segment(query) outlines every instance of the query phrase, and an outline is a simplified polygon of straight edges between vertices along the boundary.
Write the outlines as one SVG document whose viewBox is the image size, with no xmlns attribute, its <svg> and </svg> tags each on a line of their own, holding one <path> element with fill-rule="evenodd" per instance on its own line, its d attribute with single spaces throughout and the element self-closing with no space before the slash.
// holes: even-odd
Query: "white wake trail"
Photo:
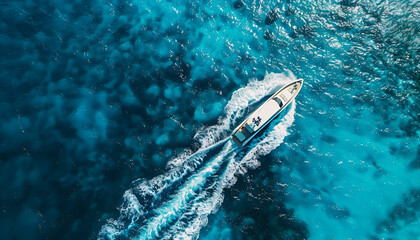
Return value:
<svg viewBox="0 0 420 240">
<path fill-rule="evenodd" d="M 157 215 L 150 220 L 140 231 L 139 239 L 151 239 L 159 236 L 160 230 L 170 224 L 179 217 L 180 213 L 187 207 L 188 201 L 195 197 L 200 190 L 204 185 L 209 177 L 213 175 L 220 167 L 226 156 L 233 150 L 231 142 L 228 142 L 217 156 L 204 166 L 204 168 L 192 176 L 171 200 L 155 211 Z"/>
<path fill-rule="evenodd" d="M 190 173 L 194 172 L 204 159 L 209 151 L 218 147 L 225 143 L 228 139 L 226 138 L 210 146 L 200 149 L 192 155 L 182 155 L 173 160 L 172 161 L 169 171 L 162 175 L 156 177 L 149 181 L 144 181 L 140 182 L 137 179 L 138 184 L 124 193 L 123 198 L 123 203 L 120 209 L 120 217 L 116 220 L 112 219 L 108 220 L 108 224 L 103 226 L 99 235 L 99 239 L 105 239 L 100 236 L 106 236 L 111 239 L 115 239 L 118 235 L 127 235 L 131 228 L 136 227 L 140 217 L 150 212 L 150 211 L 146 209 L 149 205 L 155 204 L 154 201 L 161 200 L 161 194 L 175 183 L 179 181 Z M 143 199 L 143 201 L 139 201 L 139 197 Z M 128 224 L 124 222 L 129 221 Z"/>
<path fill-rule="evenodd" d="M 235 184 L 238 175 L 244 174 L 248 169 L 252 169 L 259 166 L 258 158 L 266 155 L 279 146 L 283 142 L 285 137 L 289 135 L 288 129 L 294 123 L 295 106 L 295 102 L 292 102 L 290 109 L 284 118 L 276 119 L 261 136 L 251 141 L 249 146 L 250 150 L 242 157 L 238 158 L 236 154 L 229 155 L 228 164 L 225 171 L 220 177 L 218 182 L 214 184 L 212 189 L 206 189 L 214 193 L 204 201 L 195 201 L 191 211 L 183 214 L 188 216 L 194 213 L 196 217 L 193 219 L 189 219 L 187 226 L 181 222 L 173 227 L 170 235 L 166 236 L 166 239 L 194 239 L 198 238 L 201 228 L 207 225 L 208 217 L 209 214 L 216 212 L 223 201 L 223 190 L 230 187 Z M 207 193 L 203 192 L 204 196 Z"/>
<path fill-rule="evenodd" d="M 280 145 L 288 134 L 287 130 L 293 122 L 294 118 L 295 104 L 292 102 L 290 109 L 284 118 L 279 118 L 273 121 L 264 132 L 254 139 L 243 149 L 239 149 L 228 140 L 231 132 L 237 123 L 246 113 L 248 106 L 260 100 L 276 90 L 281 86 L 296 79 L 290 72 L 288 75 L 282 74 L 267 74 L 262 82 L 254 79 L 246 86 L 234 92 L 231 99 L 225 107 L 226 118 L 220 118 L 217 125 L 201 129 L 193 138 L 202 145 L 194 154 L 188 150 L 183 154 L 169 161 L 167 172 L 150 180 L 138 180 L 133 183 L 134 187 L 126 191 L 123 197 L 123 205 L 119 208 L 120 216 L 116 219 L 109 219 L 99 233 L 99 239 L 115 239 L 120 236 L 124 236 L 129 239 L 152 239 L 156 238 L 169 239 L 197 239 L 201 228 L 207 224 L 208 215 L 217 211 L 223 200 L 223 190 L 233 185 L 236 181 L 236 175 L 245 173 L 249 168 L 254 168 L 259 165 L 258 158 L 269 153 Z"/>
</svg>

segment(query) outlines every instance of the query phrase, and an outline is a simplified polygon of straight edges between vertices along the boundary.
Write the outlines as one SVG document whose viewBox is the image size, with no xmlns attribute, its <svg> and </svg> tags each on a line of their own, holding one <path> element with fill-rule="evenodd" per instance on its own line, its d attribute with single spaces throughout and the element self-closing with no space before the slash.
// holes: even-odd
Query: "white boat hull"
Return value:
<svg viewBox="0 0 420 240">
<path fill-rule="evenodd" d="M 299 92 L 303 84 L 303 80 L 301 79 L 284 86 L 274 94 L 255 111 L 245 120 L 237 127 L 231 136 L 232 140 L 240 147 L 245 146 L 251 139 L 283 111 L 293 100 Z"/>
</svg>

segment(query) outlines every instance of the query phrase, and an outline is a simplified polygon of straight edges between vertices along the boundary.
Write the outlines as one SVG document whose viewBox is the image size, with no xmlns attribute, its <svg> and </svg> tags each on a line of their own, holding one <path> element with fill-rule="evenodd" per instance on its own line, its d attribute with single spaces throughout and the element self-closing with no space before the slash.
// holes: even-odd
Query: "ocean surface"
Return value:
<svg viewBox="0 0 420 240">
<path fill-rule="evenodd" d="M 71 1 L 56 0 L 44 1 L 0 1 L 0 239 L 222 239 L 226 240 L 255 239 L 393 239 L 420 240 L 420 2 L 416 0 L 328 1 L 203 0 Z M 303 89 L 286 110 L 244 148 L 239 148 L 228 138 L 234 128 L 276 90 L 295 79 L 304 79 Z"/>
</svg>

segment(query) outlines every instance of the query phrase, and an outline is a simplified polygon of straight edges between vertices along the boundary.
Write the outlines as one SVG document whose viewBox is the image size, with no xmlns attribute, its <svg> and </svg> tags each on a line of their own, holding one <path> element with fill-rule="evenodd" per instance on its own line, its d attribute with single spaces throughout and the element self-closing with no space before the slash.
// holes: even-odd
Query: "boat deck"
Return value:
<svg viewBox="0 0 420 240">
<path fill-rule="evenodd" d="M 256 131 L 267 121 L 276 113 L 281 109 L 281 107 L 277 101 L 273 99 L 269 100 L 269 101 L 254 112 L 252 113 L 246 123 L 247 125 L 248 130 L 253 129 L 250 132 Z"/>
</svg>

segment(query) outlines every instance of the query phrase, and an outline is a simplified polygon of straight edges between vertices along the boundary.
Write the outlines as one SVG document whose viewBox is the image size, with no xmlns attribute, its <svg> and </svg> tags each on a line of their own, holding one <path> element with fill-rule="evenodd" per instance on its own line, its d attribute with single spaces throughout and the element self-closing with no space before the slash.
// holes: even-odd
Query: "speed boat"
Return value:
<svg viewBox="0 0 420 240">
<path fill-rule="evenodd" d="M 288 84 L 283 87 L 279 90 L 265 102 L 256 110 L 245 120 L 236 128 L 231 136 L 232 140 L 240 147 L 245 146 L 252 138 L 275 118 L 290 104 L 299 92 L 303 84 L 303 80 L 299 79 Z"/>
</svg>

